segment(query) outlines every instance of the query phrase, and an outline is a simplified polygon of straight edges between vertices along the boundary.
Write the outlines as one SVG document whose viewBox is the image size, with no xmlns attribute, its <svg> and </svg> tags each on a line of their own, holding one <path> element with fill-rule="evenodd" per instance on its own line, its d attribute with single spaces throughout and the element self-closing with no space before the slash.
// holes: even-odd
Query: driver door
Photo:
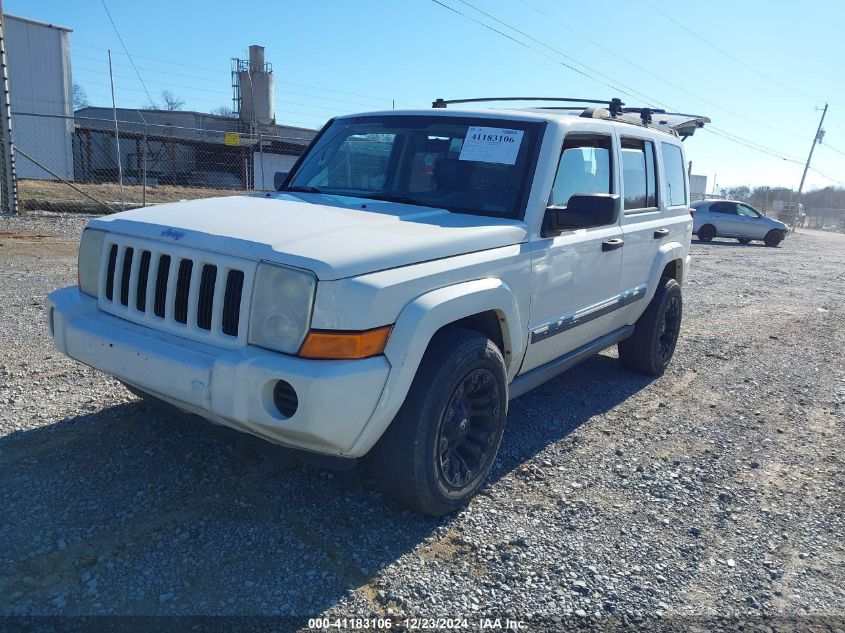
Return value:
<svg viewBox="0 0 845 633">
<path fill-rule="evenodd" d="M 751 207 L 745 204 L 737 204 L 737 216 L 739 228 L 739 236 L 756 239 L 763 239 L 770 227 L 763 222 L 761 214 Z"/>
<path fill-rule="evenodd" d="M 622 256 L 623 237 L 618 208 L 614 221 L 610 224 L 583 229 L 565 231 L 542 242 L 532 262 L 533 289 L 531 303 L 528 347 L 521 370 L 526 371 L 547 363 L 621 326 L 621 310 L 617 310 Z M 572 195 L 578 193 L 616 193 L 619 188 L 614 178 L 617 138 L 606 133 L 569 135 L 565 138 L 549 203 L 558 207 L 565 206 Z"/>
</svg>

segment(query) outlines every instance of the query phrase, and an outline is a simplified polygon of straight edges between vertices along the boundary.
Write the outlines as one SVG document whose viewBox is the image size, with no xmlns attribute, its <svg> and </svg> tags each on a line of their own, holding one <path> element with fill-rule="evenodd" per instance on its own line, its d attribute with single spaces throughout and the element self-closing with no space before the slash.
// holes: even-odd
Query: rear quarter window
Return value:
<svg viewBox="0 0 845 633">
<path fill-rule="evenodd" d="M 666 205 L 670 206 L 687 205 L 687 197 L 686 176 L 683 161 L 683 154 L 681 148 L 674 144 L 662 142 L 661 145 L 661 150 L 663 161 L 664 184 Z"/>
</svg>

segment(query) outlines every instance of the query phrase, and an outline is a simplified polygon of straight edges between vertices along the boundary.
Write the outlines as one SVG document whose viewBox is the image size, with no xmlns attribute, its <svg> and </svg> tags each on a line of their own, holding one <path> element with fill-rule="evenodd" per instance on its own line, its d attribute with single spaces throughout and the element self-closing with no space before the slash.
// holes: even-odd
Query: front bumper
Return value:
<svg viewBox="0 0 845 633">
<path fill-rule="evenodd" d="M 58 350 L 79 361 L 113 375 L 123 381 L 182 409 L 219 423 L 289 447 L 348 457 L 361 457 L 351 449 L 373 416 L 390 372 L 390 364 L 384 356 L 348 361 L 315 361 L 279 354 L 253 346 L 228 350 L 138 325 L 99 310 L 96 299 L 82 293 L 74 286 L 52 292 L 48 297 L 48 313 L 50 333 Z M 285 418 L 273 404 L 273 388 L 279 379 L 291 384 L 297 393 L 299 404 L 294 415 Z"/>
</svg>

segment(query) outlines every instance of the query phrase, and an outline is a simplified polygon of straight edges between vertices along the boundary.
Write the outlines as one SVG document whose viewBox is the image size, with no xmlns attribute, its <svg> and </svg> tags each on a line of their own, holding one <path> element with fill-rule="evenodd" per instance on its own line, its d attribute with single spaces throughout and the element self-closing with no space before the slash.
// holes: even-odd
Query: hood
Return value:
<svg viewBox="0 0 845 633">
<path fill-rule="evenodd" d="M 520 243 L 527 239 L 527 226 L 521 221 L 454 213 L 445 210 L 366 199 L 317 194 L 279 193 L 205 199 L 157 205 L 102 217 L 93 221 L 90 226 L 113 232 L 162 241 L 175 241 L 180 245 L 236 256 L 267 260 L 311 270 L 322 280 L 338 279 L 385 269 Z"/>
</svg>

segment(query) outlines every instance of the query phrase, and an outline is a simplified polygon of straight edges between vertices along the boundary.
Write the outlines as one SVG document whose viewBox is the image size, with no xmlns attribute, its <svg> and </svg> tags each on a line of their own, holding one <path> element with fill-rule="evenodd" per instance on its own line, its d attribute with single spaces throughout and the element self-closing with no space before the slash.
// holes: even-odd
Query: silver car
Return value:
<svg viewBox="0 0 845 633">
<path fill-rule="evenodd" d="M 784 223 L 767 217 L 749 205 L 739 201 L 721 200 L 694 201 L 691 206 L 694 218 L 693 233 L 702 241 L 709 242 L 715 237 L 734 238 L 745 245 L 753 240 L 762 240 L 768 247 L 776 247 L 788 235 L 788 227 Z"/>
</svg>

